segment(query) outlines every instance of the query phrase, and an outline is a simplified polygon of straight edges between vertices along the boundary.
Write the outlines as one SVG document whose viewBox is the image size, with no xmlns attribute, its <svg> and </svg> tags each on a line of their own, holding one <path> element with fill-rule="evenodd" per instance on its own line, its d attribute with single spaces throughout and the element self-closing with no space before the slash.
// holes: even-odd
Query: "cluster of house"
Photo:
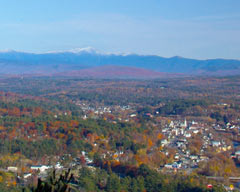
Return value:
<svg viewBox="0 0 240 192">
<path fill-rule="evenodd" d="M 22 177 L 22 178 L 19 176 L 18 175 L 18 179 L 23 179 L 26 180 L 31 177 L 33 176 L 33 174 L 37 173 L 39 177 L 45 177 L 47 176 L 47 172 L 49 169 L 56 168 L 54 169 L 59 170 L 63 169 L 63 166 L 59 163 L 61 162 L 57 162 L 54 166 L 50 165 L 34 165 L 30 166 L 30 168 L 29 172 L 24 173 Z M 10 166 L 4 171 L 8 172 L 12 172 L 17 174 L 19 170 L 19 168 L 14 166 Z"/>
<path fill-rule="evenodd" d="M 84 115 L 83 114 L 83 119 L 87 119 L 90 113 L 91 113 L 91 118 L 97 118 L 102 115 L 107 113 L 112 114 L 114 114 L 116 112 L 118 113 L 122 111 L 130 110 L 133 108 L 129 105 L 123 106 L 117 105 L 107 106 L 103 105 L 95 106 L 90 105 L 88 102 L 80 101 L 75 101 L 74 103 L 78 106 L 79 106 L 82 111 L 83 111 Z"/>
<path fill-rule="evenodd" d="M 203 161 L 207 161 L 209 159 L 205 153 L 207 148 L 212 147 L 218 152 L 227 151 L 232 149 L 231 145 L 226 143 L 224 139 L 216 139 L 213 134 L 209 131 L 210 128 L 201 123 L 196 122 L 192 121 L 188 123 L 185 118 L 185 121 L 173 121 L 163 129 L 162 128 L 162 132 L 165 136 L 165 139 L 160 142 L 166 155 L 168 155 L 168 148 L 173 148 L 177 151 L 174 157 L 174 162 L 167 164 L 163 167 L 170 169 L 176 169 L 197 168 L 199 162 Z M 190 149 L 190 145 L 189 140 L 196 135 L 201 134 L 201 146 L 200 150 L 196 152 L 196 151 L 192 152 Z"/>
<path fill-rule="evenodd" d="M 217 131 L 225 131 L 223 132 L 232 131 L 234 129 L 238 129 L 240 132 L 240 126 L 235 124 L 233 124 L 229 122 L 224 126 L 217 124 L 213 124 L 213 128 Z"/>
</svg>

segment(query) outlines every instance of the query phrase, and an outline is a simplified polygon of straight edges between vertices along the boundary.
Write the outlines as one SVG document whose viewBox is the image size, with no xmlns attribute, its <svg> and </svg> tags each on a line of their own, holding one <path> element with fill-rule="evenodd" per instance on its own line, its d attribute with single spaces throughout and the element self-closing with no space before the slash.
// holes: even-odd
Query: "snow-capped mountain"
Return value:
<svg viewBox="0 0 240 192">
<path fill-rule="evenodd" d="M 197 75 L 201 74 L 214 75 L 233 75 L 240 74 L 240 61 L 236 60 L 218 59 L 200 60 L 184 58 L 179 56 L 168 58 L 152 55 L 124 54 L 115 54 L 103 53 L 91 47 L 81 48 L 66 51 L 55 51 L 44 53 L 35 53 L 19 52 L 11 50 L 3 51 L 0 52 L 0 74 L 41 74 L 45 75 L 60 74 L 64 75 L 64 71 L 69 77 L 69 72 L 84 70 L 87 73 L 86 69 L 94 70 L 94 68 L 98 69 L 104 66 L 103 70 L 107 70 L 107 66 L 115 67 L 119 70 L 128 68 L 132 71 L 139 69 L 142 69 L 153 72 L 156 78 L 156 71 L 159 75 L 163 73 L 174 74 Z M 79 72 L 74 74 L 83 74 Z M 146 73 L 150 76 L 151 76 L 151 73 Z M 132 72 L 129 76 L 133 75 Z M 140 75 L 138 70 L 138 74 Z"/>
</svg>

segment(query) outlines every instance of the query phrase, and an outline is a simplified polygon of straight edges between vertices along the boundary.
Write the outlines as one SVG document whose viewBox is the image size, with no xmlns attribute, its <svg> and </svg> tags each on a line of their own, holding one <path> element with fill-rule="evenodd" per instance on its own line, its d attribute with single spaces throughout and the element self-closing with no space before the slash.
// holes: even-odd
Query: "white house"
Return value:
<svg viewBox="0 0 240 192">
<path fill-rule="evenodd" d="M 221 145 L 221 142 L 219 141 L 212 141 L 212 145 L 213 147 L 217 147 Z"/>
<path fill-rule="evenodd" d="M 28 173 L 24 174 L 23 178 L 24 176 L 24 179 L 26 179 L 32 176 L 32 174 L 31 173 Z"/>
<path fill-rule="evenodd" d="M 11 166 L 7 167 L 7 170 L 13 172 L 17 172 L 18 170 L 18 168 L 16 167 Z"/>
<path fill-rule="evenodd" d="M 31 166 L 31 170 L 35 170 L 35 171 L 39 170 L 41 173 L 44 172 L 49 169 L 53 167 L 52 166 L 42 165 L 38 165 L 34 166 Z"/>
</svg>

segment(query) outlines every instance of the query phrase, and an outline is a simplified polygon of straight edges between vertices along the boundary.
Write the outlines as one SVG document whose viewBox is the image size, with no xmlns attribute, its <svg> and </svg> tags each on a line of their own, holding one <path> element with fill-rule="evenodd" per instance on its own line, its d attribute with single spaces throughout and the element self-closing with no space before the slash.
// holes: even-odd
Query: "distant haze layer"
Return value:
<svg viewBox="0 0 240 192">
<path fill-rule="evenodd" d="M 38 54 L 12 51 L 0 52 L 0 73 L 3 75 L 44 75 L 84 77 L 129 78 L 152 78 L 188 75 L 236 75 L 240 74 L 240 60 L 216 59 L 201 60 L 191 59 L 175 56 L 177 57 L 166 58 L 153 55 L 146 55 L 130 54 L 126 55 L 116 54 L 103 54 L 91 48 L 85 48 L 70 51 L 60 52 L 53 52 Z"/>
</svg>

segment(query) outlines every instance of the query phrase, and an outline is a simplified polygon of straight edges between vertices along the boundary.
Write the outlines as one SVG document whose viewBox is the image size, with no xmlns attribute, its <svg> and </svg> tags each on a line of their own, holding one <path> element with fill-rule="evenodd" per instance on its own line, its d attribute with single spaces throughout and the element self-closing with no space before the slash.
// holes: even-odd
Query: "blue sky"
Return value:
<svg viewBox="0 0 240 192">
<path fill-rule="evenodd" d="M 42 52 L 66 50 L 91 46 L 103 52 L 126 53 L 153 54 L 168 57 L 177 55 L 185 57 L 205 59 L 206 58 L 229 58 L 240 59 L 240 0 L 88 0 L 43 0 L 39 1 L 29 0 L 0 0 L 0 50 L 12 49 L 14 50 L 32 52 Z"/>
</svg>

